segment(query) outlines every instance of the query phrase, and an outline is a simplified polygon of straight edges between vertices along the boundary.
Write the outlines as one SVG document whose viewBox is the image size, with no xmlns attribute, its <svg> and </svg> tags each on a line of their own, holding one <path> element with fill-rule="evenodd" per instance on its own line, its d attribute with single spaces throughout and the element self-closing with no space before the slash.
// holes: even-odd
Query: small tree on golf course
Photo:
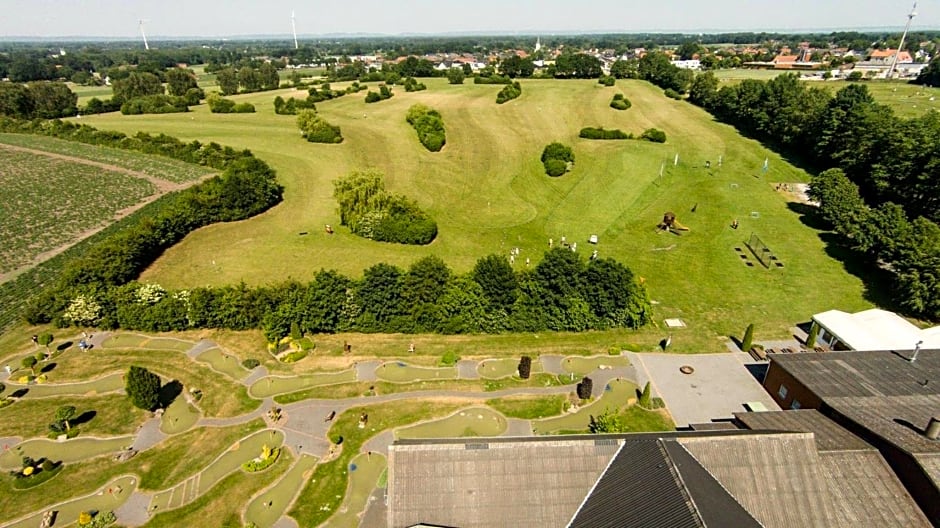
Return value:
<svg viewBox="0 0 940 528">
<path fill-rule="evenodd" d="M 32 356 L 28 356 L 22 359 L 21 364 L 24 368 L 28 368 L 32 371 L 37 363 L 37 359 Z"/>
<path fill-rule="evenodd" d="M 63 406 L 57 409 L 55 416 L 55 420 L 64 424 L 66 431 L 70 431 L 70 421 L 75 415 L 77 411 L 76 407 L 68 405 L 70 406 Z"/>
<path fill-rule="evenodd" d="M 48 349 L 49 346 L 52 342 L 54 338 L 51 333 L 43 333 L 38 336 L 38 344 L 43 346 Z"/>
<path fill-rule="evenodd" d="M 525 355 L 521 357 L 518 367 L 519 375 L 521 379 L 529 379 L 531 370 L 531 357 Z"/>
<path fill-rule="evenodd" d="M 754 324 L 750 323 L 746 329 L 742 342 L 741 349 L 746 352 L 750 350 L 753 344 Z"/>
<path fill-rule="evenodd" d="M 593 387 L 593 381 L 589 377 L 584 377 L 577 385 L 576 390 L 578 397 L 583 400 L 586 400 L 591 398 Z"/>
<path fill-rule="evenodd" d="M 159 392 L 161 384 L 159 376 L 151 372 L 144 368 L 136 366 L 131 366 L 125 378 L 125 389 L 132 402 L 136 407 L 150 411 L 157 407 L 159 396 Z"/>
</svg>

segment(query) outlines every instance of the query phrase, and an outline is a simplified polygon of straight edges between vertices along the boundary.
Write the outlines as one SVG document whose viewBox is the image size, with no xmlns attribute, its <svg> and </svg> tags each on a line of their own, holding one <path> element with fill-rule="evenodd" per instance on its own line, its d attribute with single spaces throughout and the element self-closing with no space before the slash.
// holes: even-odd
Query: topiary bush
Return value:
<svg viewBox="0 0 940 528">
<path fill-rule="evenodd" d="M 521 379 L 529 379 L 531 372 L 531 365 L 532 361 L 530 356 L 523 355 L 520 360 L 518 367 L 518 372 Z"/>
<path fill-rule="evenodd" d="M 651 128 L 644 131 L 639 137 L 639 139 L 659 143 L 666 143 L 666 135 L 664 131 L 659 130 L 655 128 Z"/>
<path fill-rule="evenodd" d="M 745 352 L 749 352 L 753 345 L 754 327 L 754 323 L 750 323 L 747 327 L 742 340 L 742 350 Z"/>
<path fill-rule="evenodd" d="M 440 362 L 440 366 L 452 366 L 456 365 L 461 358 L 456 352 L 452 351 L 446 351 L 443 355 Z"/>
<path fill-rule="evenodd" d="M 299 112 L 297 122 L 303 137 L 309 142 L 333 144 L 341 143 L 343 139 L 341 132 L 340 127 L 332 125 L 322 118 L 313 110 L 306 109 Z"/>
<path fill-rule="evenodd" d="M 591 398 L 592 394 L 593 386 L 593 381 L 589 377 L 585 377 L 576 385 L 576 392 L 579 398 L 583 400 L 587 400 Z"/>
<path fill-rule="evenodd" d="M 630 108 L 633 104 L 621 93 L 619 93 L 614 95 L 609 107 L 619 110 L 626 110 Z"/>
</svg>

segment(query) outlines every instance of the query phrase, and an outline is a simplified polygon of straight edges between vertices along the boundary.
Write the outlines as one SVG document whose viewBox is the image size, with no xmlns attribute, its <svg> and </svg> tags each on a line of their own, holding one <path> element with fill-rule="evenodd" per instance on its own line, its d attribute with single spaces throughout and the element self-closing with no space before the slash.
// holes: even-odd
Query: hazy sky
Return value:
<svg viewBox="0 0 940 528">
<path fill-rule="evenodd" d="M 515 32 L 536 33 L 591 31 L 631 32 L 638 31 L 802 30 L 806 29 L 903 27 L 912 2 L 903 0 L 661 0 L 365 0 L 0 0 L 0 36 L 77 36 L 134 37 L 138 32 L 138 19 L 145 19 L 147 36 L 217 36 L 290 34 L 290 11 L 295 10 L 297 30 L 300 35 L 318 35 L 332 33 L 383 33 Z M 940 28 L 940 3 L 933 0 L 920 4 L 913 28 Z"/>
</svg>

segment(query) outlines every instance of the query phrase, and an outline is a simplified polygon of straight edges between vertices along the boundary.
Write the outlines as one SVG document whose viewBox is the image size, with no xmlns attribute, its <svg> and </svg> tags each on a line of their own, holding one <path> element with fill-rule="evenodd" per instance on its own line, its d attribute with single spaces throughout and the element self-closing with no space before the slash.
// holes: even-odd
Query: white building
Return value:
<svg viewBox="0 0 940 528">
<path fill-rule="evenodd" d="M 920 329 L 895 313 L 879 309 L 872 309 L 852 314 L 836 310 L 832 310 L 814 315 L 812 319 L 820 328 L 816 344 L 828 345 L 832 350 L 874 351 L 881 350 L 912 350 L 919 346 L 924 349 L 940 349 L 940 326 L 924 329 Z"/>
<path fill-rule="evenodd" d="M 675 60 L 671 61 L 671 64 L 681 69 L 700 70 L 701 66 L 700 60 L 696 59 L 691 59 L 689 60 Z"/>
</svg>

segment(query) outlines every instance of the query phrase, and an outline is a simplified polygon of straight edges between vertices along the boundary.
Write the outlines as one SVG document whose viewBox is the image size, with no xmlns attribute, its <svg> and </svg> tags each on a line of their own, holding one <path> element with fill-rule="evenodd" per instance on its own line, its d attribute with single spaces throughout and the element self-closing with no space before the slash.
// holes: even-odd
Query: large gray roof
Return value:
<svg viewBox="0 0 940 528">
<path fill-rule="evenodd" d="M 762 526 L 767 528 L 800 526 L 857 527 L 872 519 L 879 526 L 929 526 L 923 516 L 877 452 L 870 448 L 819 453 L 812 433 L 775 433 L 762 430 L 731 433 L 676 433 L 558 438 L 550 437 L 396 442 L 389 448 L 389 528 L 401 528 L 421 523 L 468 528 L 482 526 L 522 526 L 596 528 L 627 526 L 664 527 Z"/>
<path fill-rule="evenodd" d="M 828 451 L 855 450 L 875 450 L 872 446 L 814 409 L 801 409 L 797 410 L 762 412 L 749 412 L 735 413 L 735 418 L 749 429 L 756 430 L 790 431 L 795 432 L 813 432 L 817 450 L 821 452 Z"/>
</svg>

